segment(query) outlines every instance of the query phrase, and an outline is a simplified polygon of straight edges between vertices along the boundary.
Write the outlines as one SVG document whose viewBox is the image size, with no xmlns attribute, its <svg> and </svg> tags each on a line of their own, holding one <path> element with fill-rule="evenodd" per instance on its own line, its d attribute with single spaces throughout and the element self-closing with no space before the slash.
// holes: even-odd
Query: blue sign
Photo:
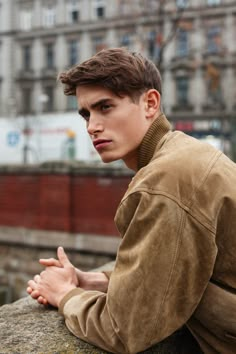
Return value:
<svg viewBox="0 0 236 354">
<path fill-rule="evenodd" d="M 7 135 L 7 143 L 8 145 L 13 147 L 17 145 L 18 145 L 18 144 L 20 140 L 20 133 L 16 131 L 10 131 Z"/>
</svg>

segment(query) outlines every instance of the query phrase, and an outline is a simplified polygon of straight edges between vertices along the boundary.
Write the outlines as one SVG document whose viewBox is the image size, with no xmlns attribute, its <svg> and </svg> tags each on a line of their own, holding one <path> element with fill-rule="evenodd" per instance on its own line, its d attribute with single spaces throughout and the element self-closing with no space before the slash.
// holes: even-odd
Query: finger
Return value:
<svg viewBox="0 0 236 354">
<path fill-rule="evenodd" d="M 44 297 L 40 296 L 39 296 L 37 300 L 38 302 L 39 303 L 43 305 L 47 305 L 48 303 L 46 299 Z"/>
<path fill-rule="evenodd" d="M 61 263 L 57 260 L 53 258 L 49 258 L 51 259 L 41 259 L 40 258 L 39 263 L 45 266 L 51 266 L 62 267 Z"/>
<path fill-rule="evenodd" d="M 64 247 L 58 247 L 57 253 L 59 262 L 61 263 L 63 267 L 67 267 L 72 265 L 67 256 L 63 248 Z"/>
<path fill-rule="evenodd" d="M 27 287 L 26 290 L 29 295 L 32 293 L 33 289 L 31 287 Z"/>
<path fill-rule="evenodd" d="M 34 282 L 37 283 L 40 281 L 40 274 L 39 276 L 38 274 L 34 276 Z"/>
<path fill-rule="evenodd" d="M 28 282 L 28 286 L 31 287 L 32 290 L 36 289 L 37 285 L 35 281 L 33 280 L 29 280 Z"/>
<path fill-rule="evenodd" d="M 47 305 L 49 304 L 47 300 L 44 298 L 42 300 L 42 304 L 46 306 Z"/>
<path fill-rule="evenodd" d="M 32 295 L 30 296 L 34 299 L 38 299 L 40 295 L 40 294 L 38 290 L 33 290 L 30 295 Z"/>
</svg>

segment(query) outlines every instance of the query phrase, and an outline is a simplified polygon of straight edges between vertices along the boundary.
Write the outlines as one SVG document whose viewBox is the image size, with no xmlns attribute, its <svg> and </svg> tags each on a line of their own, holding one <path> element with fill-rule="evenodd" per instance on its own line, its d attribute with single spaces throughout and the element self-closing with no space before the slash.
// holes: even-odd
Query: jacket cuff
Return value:
<svg viewBox="0 0 236 354">
<path fill-rule="evenodd" d="M 81 288 L 76 288 L 72 290 L 67 293 L 62 299 L 59 304 L 58 311 L 59 309 L 59 313 L 63 314 L 64 307 L 67 301 L 71 298 L 84 292 L 85 291 Z"/>
</svg>

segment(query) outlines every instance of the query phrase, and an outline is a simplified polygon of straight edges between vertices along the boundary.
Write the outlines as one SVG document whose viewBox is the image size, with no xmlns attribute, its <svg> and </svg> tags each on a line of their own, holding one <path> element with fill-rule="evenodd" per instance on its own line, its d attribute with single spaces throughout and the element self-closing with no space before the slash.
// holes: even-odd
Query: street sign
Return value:
<svg viewBox="0 0 236 354">
<path fill-rule="evenodd" d="M 18 144 L 20 140 L 20 133 L 16 131 L 10 131 L 9 133 L 8 131 L 7 138 L 7 143 L 8 145 L 13 147 L 18 145 Z"/>
</svg>

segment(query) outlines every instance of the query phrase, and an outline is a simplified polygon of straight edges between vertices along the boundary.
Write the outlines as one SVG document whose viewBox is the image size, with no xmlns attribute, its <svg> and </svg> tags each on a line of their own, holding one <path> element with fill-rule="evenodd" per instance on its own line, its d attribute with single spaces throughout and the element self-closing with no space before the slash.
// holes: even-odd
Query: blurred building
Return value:
<svg viewBox="0 0 236 354">
<path fill-rule="evenodd" d="M 205 139 L 230 155 L 230 121 L 236 114 L 236 46 L 235 42 L 236 26 L 236 1 L 225 0 L 54 0 L 0 0 L 0 118 L 0 133 L 0 140 L 9 145 L 0 147 L 0 151 L 10 154 L 9 149 L 23 149 L 24 153 L 31 152 L 31 160 L 61 159 L 62 155 L 60 151 L 69 130 L 77 131 L 83 124 L 76 116 L 76 101 L 74 97 L 63 96 L 62 88 L 55 83 L 59 72 L 87 58 L 103 48 L 122 46 L 142 52 L 160 66 L 163 78 L 163 101 L 164 111 L 176 129 L 182 130 L 201 139 Z M 77 159 L 95 159 L 96 155 L 85 134 L 76 139 Z M 13 161 L 17 155 L 15 151 Z"/>
</svg>

